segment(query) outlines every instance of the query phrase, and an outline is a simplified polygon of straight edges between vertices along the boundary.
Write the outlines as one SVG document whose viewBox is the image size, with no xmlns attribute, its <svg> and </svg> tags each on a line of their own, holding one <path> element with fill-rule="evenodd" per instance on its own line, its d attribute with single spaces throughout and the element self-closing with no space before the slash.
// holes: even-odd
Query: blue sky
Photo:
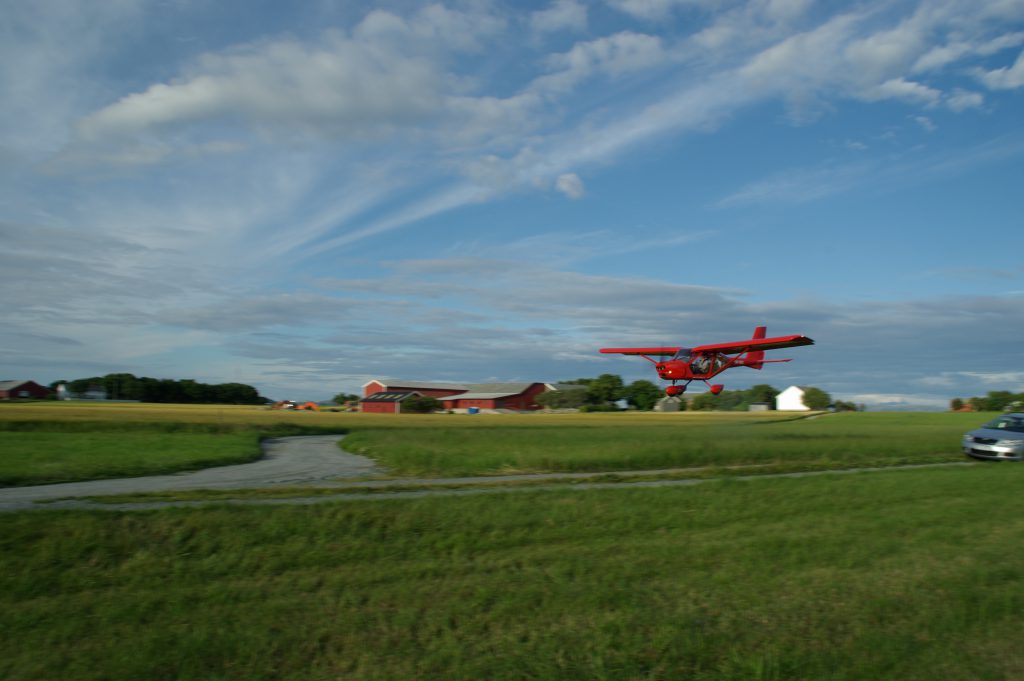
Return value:
<svg viewBox="0 0 1024 681">
<path fill-rule="evenodd" d="M 950 399 L 1024 387 L 1024 0 L 937 0 L 829 3 L 806 0 L 625 0 L 536 2 L 244 2 L 0 1 L 0 275 L 4 290 L 0 377 L 52 381 L 122 371 L 148 376 L 251 383 L 272 398 L 321 399 L 379 377 L 473 382 L 565 379 L 611 372 L 630 380 L 655 377 L 642 359 L 598 355 L 599 346 L 714 343 L 743 338 L 759 323 L 775 334 L 805 333 L 818 344 L 789 352 L 795 362 L 724 374 L 726 387 L 813 385 L 871 408 L 942 408 Z"/>
</svg>

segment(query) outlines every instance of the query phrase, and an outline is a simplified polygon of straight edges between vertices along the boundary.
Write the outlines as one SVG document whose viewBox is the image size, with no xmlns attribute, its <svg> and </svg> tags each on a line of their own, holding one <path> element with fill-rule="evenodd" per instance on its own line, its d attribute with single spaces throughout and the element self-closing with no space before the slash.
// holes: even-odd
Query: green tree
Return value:
<svg viewBox="0 0 1024 681">
<path fill-rule="evenodd" d="M 436 411 L 442 408 L 442 403 L 436 398 L 429 396 L 421 396 L 413 395 L 401 401 L 401 408 L 402 412 L 426 414 Z"/>
<path fill-rule="evenodd" d="M 960 398 L 953 398 L 950 403 L 950 411 L 957 411 L 961 410 L 964 406 L 964 401 Z"/>
<path fill-rule="evenodd" d="M 561 390 L 547 391 L 538 395 L 534 398 L 536 403 L 544 407 L 554 409 L 561 409 L 578 408 L 583 405 L 587 396 L 587 391 L 583 389 L 572 389 L 568 390 Z"/>
<path fill-rule="evenodd" d="M 624 388 L 623 394 L 628 404 L 640 410 L 648 411 L 652 409 L 663 395 L 662 390 L 652 382 L 645 380 L 637 380 Z"/>
<path fill-rule="evenodd" d="M 361 399 L 358 395 L 345 393 L 339 393 L 332 398 L 332 401 L 337 404 L 342 405 L 348 402 L 357 402 Z"/>
<path fill-rule="evenodd" d="M 596 405 L 609 404 L 623 398 L 624 385 L 621 376 L 610 374 L 602 374 L 598 377 L 590 381 L 587 387 L 587 403 Z"/>
<path fill-rule="evenodd" d="M 827 409 L 832 402 L 831 396 L 827 392 L 815 387 L 809 387 L 804 389 L 804 393 L 802 399 L 804 405 L 813 410 L 822 410 Z"/>
<path fill-rule="evenodd" d="M 747 400 L 748 404 L 759 403 L 767 403 L 774 409 L 775 403 L 775 399 L 779 393 L 773 386 L 766 384 L 757 384 L 747 390 Z"/>
<path fill-rule="evenodd" d="M 1008 405 L 1015 400 L 1015 395 L 1009 391 L 990 391 L 985 398 L 985 411 L 1004 411 Z"/>
<path fill-rule="evenodd" d="M 223 404 L 261 404 L 263 400 L 256 389 L 249 385 L 238 383 L 226 383 L 212 386 L 214 396 L 216 403 Z"/>
<path fill-rule="evenodd" d="M 692 411 L 709 411 L 716 410 L 719 405 L 717 397 L 709 392 L 694 395 L 689 401 L 689 409 Z"/>
</svg>

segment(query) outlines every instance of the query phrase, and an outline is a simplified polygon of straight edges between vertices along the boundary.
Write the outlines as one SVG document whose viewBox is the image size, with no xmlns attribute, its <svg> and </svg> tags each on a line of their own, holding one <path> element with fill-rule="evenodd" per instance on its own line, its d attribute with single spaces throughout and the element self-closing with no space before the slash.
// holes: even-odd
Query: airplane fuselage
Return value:
<svg viewBox="0 0 1024 681">
<path fill-rule="evenodd" d="M 732 366 L 731 359 L 719 353 L 693 353 L 683 348 L 671 359 L 656 363 L 656 371 L 661 379 L 673 381 L 707 380 L 717 375 Z"/>
</svg>

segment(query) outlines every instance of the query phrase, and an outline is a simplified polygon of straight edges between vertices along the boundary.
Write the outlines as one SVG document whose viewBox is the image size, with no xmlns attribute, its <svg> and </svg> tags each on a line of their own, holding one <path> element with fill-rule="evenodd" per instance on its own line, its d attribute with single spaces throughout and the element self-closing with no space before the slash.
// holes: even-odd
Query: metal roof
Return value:
<svg viewBox="0 0 1024 681">
<path fill-rule="evenodd" d="M 403 400 L 408 397 L 413 395 L 420 396 L 420 394 L 414 391 L 382 391 L 370 395 L 360 400 L 362 402 L 398 402 Z"/>
<path fill-rule="evenodd" d="M 469 399 L 497 399 L 519 395 L 522 391 L 514 392 L 470 392 L 439 398 L 444 401 L 449 401 Z"/>
<path fill-rule="evenodd" d="M 465 387 L 472 392 L 487 393 L 496 393 L 498 392 L 512 394 L 517 394 L 523 392 L 533 385 L 533 382 L 517 382 L 515 383 L 489 383 L 469 384 Z"/>
<path fill-rule="evenodd" d="M 432 382 L 418 381 L 406 381 L 395 379 L 374 379 L 366 383 L 363 387 L 372 383 L 377 383 L 387 388 L 396 387 L 417 389 L 466 390 L 472 386 L 463 384 Z"/>
<path fill-rule="evenodd" d="M 0 390 L 11 390 L 27 383 L 32 382 L 28 380 L 2 380 L 0 383 Z"/>
</svg>

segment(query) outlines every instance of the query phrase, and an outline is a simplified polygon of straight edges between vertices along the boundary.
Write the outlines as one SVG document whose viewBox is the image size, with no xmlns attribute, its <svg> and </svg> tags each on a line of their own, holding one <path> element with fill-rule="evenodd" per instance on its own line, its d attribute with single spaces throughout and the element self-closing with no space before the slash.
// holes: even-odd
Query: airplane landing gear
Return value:
<svg viewBox="0 0 1024 681">
<path fill-rule="evenodd" d="M 714 384 L 710 386 L 710 391 L 713 395 L 717 395 L 721 393 L 725 385 L 719 384 Z"/>
<path fill-rule="evenodd" d="M 665 391 L 667 396 L 672 397 L 678 396 L 683 394 L 686 389 L 686 385 L 681 386 L 677 385 L 666 386 Z"/>
</svg>

